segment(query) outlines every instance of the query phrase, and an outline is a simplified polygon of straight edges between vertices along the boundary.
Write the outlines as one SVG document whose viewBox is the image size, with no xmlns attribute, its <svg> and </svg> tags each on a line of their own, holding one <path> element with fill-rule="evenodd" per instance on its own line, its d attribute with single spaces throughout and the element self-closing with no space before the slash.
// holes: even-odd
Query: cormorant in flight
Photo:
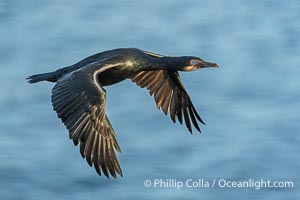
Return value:
<svg viewBox="0 0 300 200">
<path fill-rule="evenodd" d="M 116 154 L 115 150 L 121 153 L 121 150 L 116 139 L 116 135 L 110 122 L 106 114 L 106 90 L 102 87 L 114 84 L 129 78 L 142 88 L 146 87 L 155 100 L 157 107 L 163 111 L 166 116 L 168 113 L 175 124 L 176 118 L 180 123 L 184 120 L 188 130 L 192 133 L 192 125 L 200 132 L 197 121 L 204 123 L 197 112 L 191 100 L 180 79 L 178 71 L 191 71 L 208 67 L 219 67 L 216 63 L 207 62 L 197 57 L 190 56 L 172 57 L 165 56 L 133 48 L 121 48 L 102 52 L 88 57 L 73 65 L 62 68 L 53 72 L 34 75 L 27 77 L 28 83 L 34 83 L 42 81 L 57 82 L 52 90 L 51 100 L 53 108 L 66 127 L 69 131 L 69 136 L 77 146 L 80 142 L 80 152 L 83 158 L 85 157 L 90 166 L 94 165 L 96 171 L 100 176 L 102 172 L 108 179 L 110 175 L 116 178 L 118 173 L 122 177 L 122 172 Z"/>
</svg>

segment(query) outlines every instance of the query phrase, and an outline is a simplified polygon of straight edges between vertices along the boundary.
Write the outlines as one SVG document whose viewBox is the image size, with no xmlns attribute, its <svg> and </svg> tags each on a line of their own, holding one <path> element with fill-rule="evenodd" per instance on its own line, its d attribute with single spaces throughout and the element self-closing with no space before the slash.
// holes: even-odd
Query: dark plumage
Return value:
<svg viewBox="0 0 300 200">
<path fill-rule="evenodd" d="M 94 165 L 96 171 L 100 176 L 102 172 L 107 178 L 111 175 L 116 178 L 118 173 L 122 177 L 122 172 L 116 155 L 115 150 L 121 153 L 113 128 L 107 117 L 105 109 L 106 101 L 106 92 L 103 86 L 111 85 L 129 78 L 142 88 L 146 87 L 154 98 L 157 106 L 160 109 L 166 114 L 170 114 L 171 119 L 175 123 L 176 117 L 181 124 L 184 119 L 188 131 L 192 133 L 192 124 L 200 133 L 200 129 L 197 121 L 204 123 L 197 112 L 191 100 L 180 79 L 178 71 L 190 71 L 207 67 L 218 67 L 218 64 L 206 62 L 199 58 L 190 56 L 174 57 L 169 57 L 133 48 L 126 48 L 106 51 L 88 57 L 73 65 L 59 69 L 53 72 L 29 76 L 27 79 L 29 83 L 33 83 L 44 81 L 56 82 L 52 92 L 51 99 L 53 107 L 59 117 L 69 131 L 69 136 L 77 146 L 80 142 L 80 153 L 87 161 L 90 166 Z"/>
</svg>

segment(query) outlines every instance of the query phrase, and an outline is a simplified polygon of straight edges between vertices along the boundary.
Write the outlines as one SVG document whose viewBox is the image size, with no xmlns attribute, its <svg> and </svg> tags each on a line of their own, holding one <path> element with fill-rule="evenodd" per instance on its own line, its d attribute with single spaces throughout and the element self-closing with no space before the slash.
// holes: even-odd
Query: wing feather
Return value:
<svg viewBox="0 0 300 200">
<path fill-rule="evenodd" d="M 149 91 L 150 95 L 154 97 L 157 107 L 163 111 L 166 115 L 169 114 L 171 119 L 175 124 L 176 118 L 182 124 L 184 118 L 185 125 L 191 134 L 192 132 L 192 125 L 201 133 L 198 123 L 198 121 L 203 124 L 205 124 L 197 112 L 191 100 L 180 79 L 178 72 L 163 70 L 156 70 L 152 71 L 142 71 L 135 74 L 130 79 L 142 88 L 146 87 Z M 156 54 L 149 52 L 144 52 L 148 55 L 154 57 L 161 57 L 161 55 Z"/>
<path fill-rule="evenodd" d="M 92 66 L 84 69 L 78 70 L 61 78 L 53 88 L 51 97 L 53 108 L 66 127 L 69 131 L 69 136 L 73 141 L 74 145 L 80 144 L 80 152 L 83 158 L 86 158 L 87 162 L 90 166 L 93 166 L 99 175 L 103 174 L 109 178 L 110 175 L 116 178 L 118 173 L 122 177 L 122 171 L 119 164 L 115 151 L 122 152 L 117 142 L 115 133 L 106 115 L 105 108 L 105 91 L 95 77 L 98 72 L 96 67 Z"/>
</svg>

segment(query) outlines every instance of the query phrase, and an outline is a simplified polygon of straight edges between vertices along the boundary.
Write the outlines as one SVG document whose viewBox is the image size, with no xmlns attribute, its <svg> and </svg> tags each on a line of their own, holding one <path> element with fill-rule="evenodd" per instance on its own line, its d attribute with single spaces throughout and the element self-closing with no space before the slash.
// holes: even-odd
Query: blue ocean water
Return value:
<svg viewBox="0 0 300 200">
<path fill-rule="evenodd" d="M 1 199 L 111 199 L 234 199 L 300 199 L 299 127 L 300 93 L 300 36 L 300 1 L 234 1 L 181 1 L 177 0 L 155 1 L 96 1 L 34 1 L 1 0 L 0 5 L 0 53 L 1 79 L 0 108 L 0 195 Z M 207 125 L 202 127 L 202 134 L 189 135 L 184 125 L 174 124 L 158 110 L 147 91 L 138 87 L 129 80 L 107 88 L 107 112 L 117 134 L 123 153 L 118 156 L 125 176 L 116 180 L 98 176 L 81 157 L 78 150 L 68 138 L 68 133 L 52 109 L 50 99 L 51 83 L 27 84 L 24 77 L 33 74 L 51 71 L 74 63 L 91 54 L 119 47 L 135 47 L 169 56 L 194 55 L 219 64 L 220 69 L 205 69 L 190 73 L 181 73 L 182 79 L 197 109 Z M 252 188 L 207 187 L 181 188 L 154 186 L 155 179 L 181 181 L 202 179 L 211 183 L 215 180 L 245 181 L 249 180 L 292 181 L 295 187 L 278 188 L 270 187 L 258 189 Z M 147 179 L 153 184 L 149 187 L 143 186 Z"/>
</svg>

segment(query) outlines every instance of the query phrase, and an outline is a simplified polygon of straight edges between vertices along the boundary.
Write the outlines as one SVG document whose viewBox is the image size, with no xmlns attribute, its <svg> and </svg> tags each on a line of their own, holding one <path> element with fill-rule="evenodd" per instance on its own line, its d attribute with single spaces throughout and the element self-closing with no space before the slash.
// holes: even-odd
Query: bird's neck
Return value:
<svg viewBox="0 0 300 200">
<path fill-rule="evenodd" d="M 152 70 L 173 70 L 178 71 L 176 63 L 174 63 L 174 57 L 162 57 L 160 58 L 148 58 L 150 59 L 145 61 L 139 66 L 144 69 L 141 70 L 151 71 Z"/>
</svg>

